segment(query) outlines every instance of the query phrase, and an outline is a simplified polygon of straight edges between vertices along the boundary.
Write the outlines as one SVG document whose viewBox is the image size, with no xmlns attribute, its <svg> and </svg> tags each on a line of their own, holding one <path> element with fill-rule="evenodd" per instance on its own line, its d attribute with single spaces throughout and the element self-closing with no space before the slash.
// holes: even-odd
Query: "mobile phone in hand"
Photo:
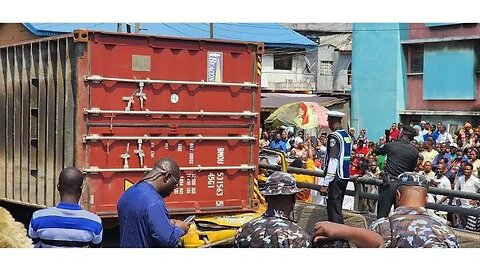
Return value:
<svg viewBox="0 0 480 270">
<path fill-rule="evenodd" d="M 184 218 L 184 222 L 188 222 L 186 223 L 191 222 L 195 219 L 196 216 L 194 215 L 190 215 L 192 216 L 188 216 L 185 220 Z"/>
</svg>

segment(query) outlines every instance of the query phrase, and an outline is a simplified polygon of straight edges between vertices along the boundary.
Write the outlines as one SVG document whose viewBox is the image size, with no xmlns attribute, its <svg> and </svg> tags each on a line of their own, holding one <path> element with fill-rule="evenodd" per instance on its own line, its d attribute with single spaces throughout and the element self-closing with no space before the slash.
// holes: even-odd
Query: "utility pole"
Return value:
<svg viewBox="0 0 480 270">
<path fill-rule="evenodd" d="M 210 23 L 210 38 L 213 39 L 214 37 L 214 30 L 213 23 Z"/>
<path fill-rule="evenodd" d="M 135 23 L 135 32 L 136 34 L 140 33 L 140 23 Z"/>
<path fill-rule="evenodd" d="M 121 23 L 117 23 L 117 32 L 122 32 L 122 24 Z"/>
</svg>

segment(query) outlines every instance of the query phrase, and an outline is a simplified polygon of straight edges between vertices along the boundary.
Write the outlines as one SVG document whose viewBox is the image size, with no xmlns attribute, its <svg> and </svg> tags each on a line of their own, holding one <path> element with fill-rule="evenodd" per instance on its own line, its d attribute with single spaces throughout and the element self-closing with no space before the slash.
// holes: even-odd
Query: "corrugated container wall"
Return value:
<svg viewBox="0 0 480 270">
<path fill-rule="evenodd" d="M 124 190 L 141 179 L 160 157 L 174 158 L 182 168 L 181 184 L 167 200 L 167 207 L 174 213 L 209 213 L 239 211 L 248 211 L 255 208 L 257 201 L 253 198 L 252 183 L 258 172 L 258 133 L 259 129 L 261 57 L 264 45 L 253 43 L 228 42 L 215 40 L 201 40 L 94 32 L 79 30 L 71 35 L 0 48 L 0 107 L 0 144 L 0 199 L 26 204 L 45 206 L 54 205 L 59 199 L 56 190 L 57 178 L 62 168 L 73 165 L 84 171 L 86 184 L 81 204 L 104 217 L 116 216 L 116 203 Z"/>
<path fill-rule="evenodd" d="M 66 37 L 47 39 L 41 41 L 0 48 L 0 192 L 0 198 L 11 201 L 40 206 L 51 205 L 58 201 L 58 194 L 56 190 L 57 177 L 63 168 L 74 164 L 75 114 L 74 92 L 76 81 L 76 59 L 81 53 L 83 44 L 74 43 L 72 38 Z"/>
</svg>

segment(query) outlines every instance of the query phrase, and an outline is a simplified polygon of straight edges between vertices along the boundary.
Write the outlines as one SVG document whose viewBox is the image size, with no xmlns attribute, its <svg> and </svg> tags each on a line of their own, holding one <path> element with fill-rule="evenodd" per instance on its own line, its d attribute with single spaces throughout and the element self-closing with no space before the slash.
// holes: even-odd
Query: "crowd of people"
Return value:
<svg viewBox="0 0 480 270">
<path fill-rule="evenodd" d="M 449 133 L 442 122 L 437 122 L 435 126 L 422 120 L 418 125 L 411 122 L 405 129 L 413 130 L 412 139 L 408 142 L 415 147 L 418 153 L 413 171 L 425 176 L 430 180 L 430 186 L 445 189 L 480 193 L 480 182 L 479 178 L 480 166 L 479 154 L 480 150 L 480 127 L 474 128 L 466 121 L 463 127 L 453 134 Z M 353 144 L 350 159 L 349 172 L 350 176 L 361 176 L 382 179 L 388 154 L 376 150 L 390 142 L 400 141 L 400 131 L 404 128 L 402 123 L 393 123 L 389 131 L 377 141 L 368 139 L 366 129 L 361 129 L 357 135 L 355 128 L 347 129 Z M 309 136 L 304 136 L 302 129 L 296 134 L 283 128 L 262 133 L 261 147 L 284 151 L 289 157 L 302 160 L 305 165 L 311 155 L 314 166 L 307 167 L 313 170 L 321 170 L 325 168 L 324 160 L 327 150 L 327 132 L 321 132 L 314 145 Z M 471 216 L 452 214 L 441 211 L 428 210 L 431 214 L 438 215 L 442 222 L 452 227 L 476 231 L 480 231 L 480 219 Z M 458 206 L 466 208 L 480 208 L 479 202 L 475 200 L 461 199 L 453 197 L 428 194 L 428 202 Z M 378 201 L 364 200 L 364 206 L 368 211 L 377 214 Z M 378 193 L 378 187 L 371 185 L 365 185 L 366 192 Z M 390 154 L 390 159 L 395 159 L 394 154 Z M 319 182 L 312 177 L 311 182 Z M 344 209 L 351 209 L 351 207 L 344 207 Z M 385 211 L 391 211 L 390 207 Z M 393 176 L 399 175 L 400 171 Z M 403 162 L 399 160 L 394 163 Z M 303 141 L 308 141 L 307 145 Z"/>
</svg>

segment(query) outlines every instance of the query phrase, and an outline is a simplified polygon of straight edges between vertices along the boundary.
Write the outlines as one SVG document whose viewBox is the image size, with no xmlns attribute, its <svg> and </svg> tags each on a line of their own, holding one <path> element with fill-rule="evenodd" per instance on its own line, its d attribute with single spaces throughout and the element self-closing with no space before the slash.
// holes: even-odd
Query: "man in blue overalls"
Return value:
<svg viewBox="0 0 480 270">
<path fill-rule="evenodd" d="M 332 131 L 327 138 L 327 153 L 325 159 L 325 166 L 324 171 L 326 175 L 320 182 L 321 187 L 320 192 L 323 193 L 328 193 L 327 204 L 327 212 L 329 221 L 342 224 L 344 223 L 342 208 L 343 201 L 348 181 L 350 177 L 349 171 L 350 161 L 350 156 L 352 149 L 352 143 L 350 135 L 341 127 L 341 120 L 345 113 L 334 111 L 327 111 L 329 127 Z"/>
</svg>

